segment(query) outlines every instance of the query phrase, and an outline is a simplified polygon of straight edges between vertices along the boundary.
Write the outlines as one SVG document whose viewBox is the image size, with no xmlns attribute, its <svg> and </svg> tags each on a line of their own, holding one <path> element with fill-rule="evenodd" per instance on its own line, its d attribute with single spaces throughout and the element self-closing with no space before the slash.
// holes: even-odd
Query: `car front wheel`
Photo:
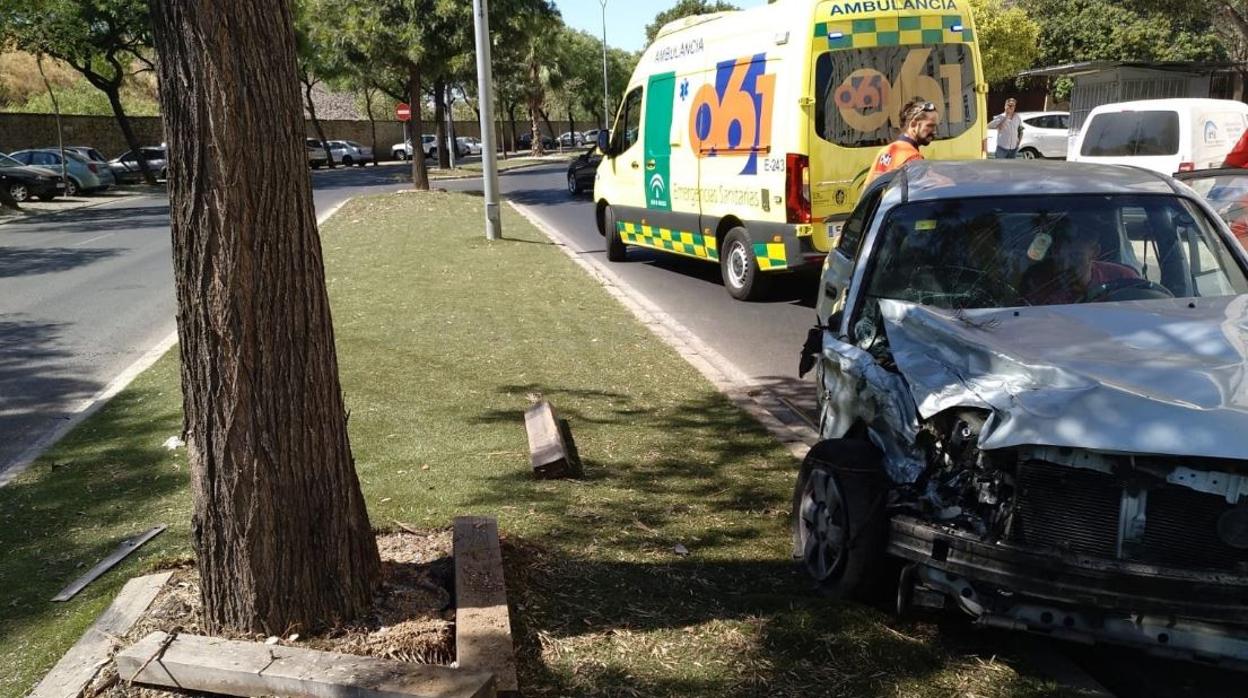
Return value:
<svg viewBox="0 0 1248 698">
<path fill-rule="evenodd" d="M 30 192 L 28 188 L 24 183 L 14 182 L 9 187 L 9 191 L 10 195 L 16 202 L 21 203 L 28 201 L 30 197 Z"/>
<path fill-rule="evenodd" d="M 621 239 L 613 209 L 610 205 L 604 209 L 603 218 L 604 233 L 606 242 L 606 252 L 608 260 L 612 262 L 623 262 L 627 260 L 627 247 Z"/>
<path fill-rule="evenodd" d="M 66 183 L 65 195 L 68 197 L 76 197 L 81 191 L 80 186 L 76 180 L 71 177 Z"/>
<path fill-rule="evenodd" d="M 882 469 L 882 454 L 870 442 L 852 439 L 834 439 L 815 444 L 803 461 L 793 499 L 793 524 L 794 556 L 825 593 L 835 598 L 865 600 L 886 596 L 889 591 L 882 583 L 888 570 L 886 548 L 888 525 L 885 509 L 887 481 Z"/>
</svg>

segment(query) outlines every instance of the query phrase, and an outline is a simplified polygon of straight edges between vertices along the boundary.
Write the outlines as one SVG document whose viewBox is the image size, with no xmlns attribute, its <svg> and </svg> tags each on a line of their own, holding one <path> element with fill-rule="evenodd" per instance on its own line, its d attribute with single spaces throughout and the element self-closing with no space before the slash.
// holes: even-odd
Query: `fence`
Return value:
<svg viewBox="0 0 1248 698">
<path fill-rule="evenodd" d="M 54 146 L 57 142 L 56 119 L 50 114 L 0 113 L 0 152 L 12 152 L 24 149 Z M 129 149 L 115 118 L 102 116 L 62 116 L 62 128 L 65 145 L 91 146 L 110 158 L 125 152 Z M 321 120 L 327 140 L 352 140 L 368 145 L 373 144 L 373 128 L 368 121 Z M 159 117 L 131 117 L 131 125 L 142 145 L 154 145 L 166 141 Z M 376 146 L 383 157 L 390 152 L 390 146 L 404 140 L 404 124 L 394 121 L 376 121 Z M 457 136 L 480 137 L 479 123 L 473 121 L 454 121 L 454 129 Z M 512 131 L 510 122 L 502 122 L 496 130 L 501 141 L 511 143 Z M 551 121 L 550 128 L 555 137 L 571 128 L 565 121 Z M 516 133 L 522 134 L 531 128 L 525 119 L 515 123 Z M 424 126 L 425 133 L 433 133 L 436 127 L 427 117 Z M 306 123 L 306 136 L 317 137 L 311 121 Z M 580 130 L 594 128 L 590 122 L 576 122 L 576 128 Z M 546 122 L 541 122 L 542 132 L 546 136 Z"/>
</svg>

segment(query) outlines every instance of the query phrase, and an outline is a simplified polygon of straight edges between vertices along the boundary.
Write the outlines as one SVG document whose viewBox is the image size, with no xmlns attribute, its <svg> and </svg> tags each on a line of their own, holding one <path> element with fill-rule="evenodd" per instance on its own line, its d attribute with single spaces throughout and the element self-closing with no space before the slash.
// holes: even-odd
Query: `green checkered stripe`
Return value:
<svg viewBox="0 0 1248 698">
<path fill-rule="evenodd" d="M 886 46 L 917 45 L 930 45 L 955 42 L 970 42 L 974 40 L 974 32 L 961 15 L 925 15 L 917 16 L 831 21 L 816 23 L 814 37 L 827 39 L 828 49 L 867 48 Z M 951 31 L 956 25 L 964 28 L 958 32 Z"/>
<path fill-rule="evenodd" d="M 617 223 L 617 229 L 623 242 L 671 252 L 687 256 L 714 261 L 718 260 L 717 242 L 714 236 L 688 231 L 675 230 L 622 221 Z"/>
</svg>

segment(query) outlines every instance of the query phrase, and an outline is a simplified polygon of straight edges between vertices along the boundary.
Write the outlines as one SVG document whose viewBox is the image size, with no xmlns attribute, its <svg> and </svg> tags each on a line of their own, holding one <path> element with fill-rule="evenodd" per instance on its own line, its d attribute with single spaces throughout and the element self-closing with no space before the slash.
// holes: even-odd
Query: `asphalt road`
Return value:
<svg viewBox="0 0 1248 698">
<path fill-rule="evenodd" d="M 38 216 L 0 224 L 0 474 L 16 462 L 20 456 L 93 400 L 110 382 L 176 329 L 167 199 L 161 195 L 112 199 L 100 206 Z M 388 166 L 314 172 L 314 198 L 319 213 L 354 195 L 411 187 L 402 180 L 404 167 Z"/>
</svg>

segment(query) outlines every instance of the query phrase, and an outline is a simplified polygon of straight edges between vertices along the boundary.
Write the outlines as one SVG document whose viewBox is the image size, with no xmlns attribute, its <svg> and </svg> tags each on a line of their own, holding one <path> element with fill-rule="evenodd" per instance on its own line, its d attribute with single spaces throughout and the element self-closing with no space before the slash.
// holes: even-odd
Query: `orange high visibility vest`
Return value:
<svg viewBox="0 0 1248 698">
<path fill-rule="evenodd" d="M 874 160 L 872 168 L 865 182 L 864 187 L 868 185 L 880 175 L 900 168 L 910 161 L 924 159 L 916 145 L 906 140 L 899 139 L 881 149 Z"/>
</svg>

